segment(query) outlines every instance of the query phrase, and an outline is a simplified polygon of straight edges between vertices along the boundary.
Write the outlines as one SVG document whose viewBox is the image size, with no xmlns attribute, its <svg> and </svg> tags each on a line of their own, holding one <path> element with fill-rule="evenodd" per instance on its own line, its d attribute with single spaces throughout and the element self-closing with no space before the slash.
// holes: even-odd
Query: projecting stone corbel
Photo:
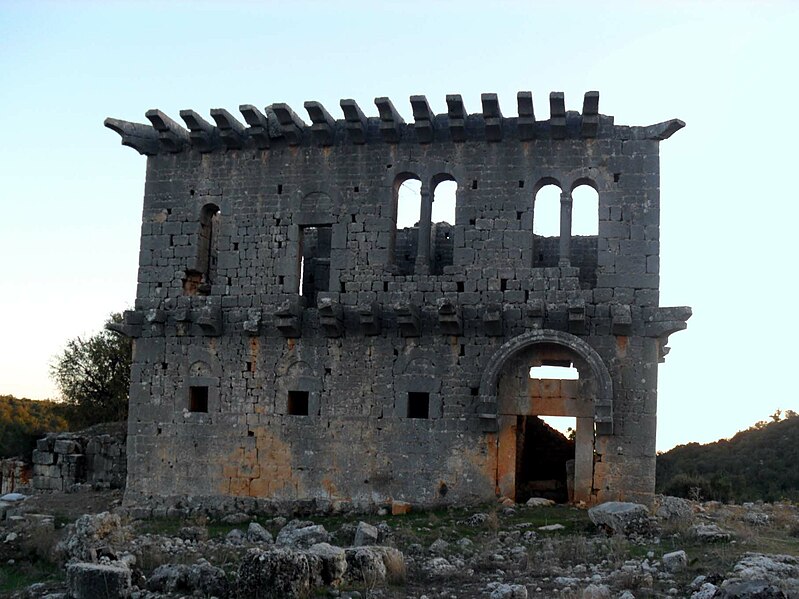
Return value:
<svg viewBox="0 0 799 599">
<path fill-rule="evenodd" d="M 599 114 L 598 110 L 599 96 L 599 91 L 590 91 L 585 93 L 584 98 L 582 115 L 581 134 L 583 138 L 593 138 L 597 135 L 599 124 Z"/>
<path fill-rule="evenodd" d="M 196 318 L 195 321 L 200 327 L 204 334 L 210 336 L 220 336 L 223 332 L 223 322 L 222 311 L 220 307 L 209 304 L 206 304 L 198 308 L 195 314 Z"/>
<path fill-rule="evenodd" d="M 502 306 L 499 304 L 492 304 L 485 306 L 482 316 L 484 330 L 486 335 L 498 337 L 503 335 L 503 319 Z"/>
<path fill-rule="evenodd" d="M 276 326 L 283 336 L 287 338 L 296 338 L 301 336 L 302 306 L 299 296 L 294 296 L 283 301 L 277 308 L 275 312 L 276 322 Z"/>
<path fill-rule="evenodd" d="M 244 147 L 246 139 L 245 127 L 229 112 L 226 109 L 219 108 L 210 110 L 211 116 L 216 123 L 219 130 L 222 141 L 228 149 L 240 149 Z"/>
<path fill-rule="evenodd" d="M 266 109 L 273 111 L 280 126 L 281 133 L 287 141 L 289 145 L 295 146 L 301 144 L 305 124 L 289 105 L 283 103 L 274 103 Z"/>
<path fill-rule="evenodd" d="M 421 312 L 419 306 L 408 302 L 399 302 L 394 305 L 394 310 L 396 314 L 397 321 L 402 337 L 418 337 L 421 333 Z"/>
<path fill-rule="evenodd" d="M 542 329 L 544 320 L 546 313 L 546 309 L 544 301 L 540 299 L 533 299 L 528 301 L 525 307 L 525 327 L 531 329 Z"/>
<path fill-rule="evenodd" d="M 683 330 L 687 328 L 687 320 L 692 316 L 692 308 L 685 306 L 678 307 L 662 307 L 647 309 L 643 312 L 645 336 L 657 338 L 659 345 L 658 361 L 661 363 L 665 361 L 665 357 L 669 352 L 670 348 L 667 347 L 668 339 L 671 334 Z"/>
<path fill-rule="evenodd" d="M 517 101 L 518 113 L 517 126 L 519 137 L 522 141 L 527 141 L 535 138 L 535 118 L 533 104 L 532 93 L 528 91 L 521 91 L 517 93 Z"/>
<path fill-rule="evenodd" d="M 381 121 L 379 128 L 383 140 L 389 143 L 395 143 L 399 142 L 401 135 L 401 129 L 405 124 L 404 120 L 395 108 L 391 100 L 387 97 L 375 98 L 375 103 L 378 109 Z"/>
<path fill-rule="evenodd" d="M 673 119 L 671 120 L 648 126 L 643 128 L 644 134 L 644 138 L 653 140 L 662 141 L 667 139 L 685 126 L 685 122 L 679 119 Z"/>
<path fill-rule="evenodd" d="M 185 146 L 190 144 L 190 139 L 188 131 L 158 109 L 151 109 L 144 114 L 151 122 L 158 134 L 160 144 L 167 152 L 174 153 L 180 152 Z"/>
<path fill-rule="evenodd" d="M 503 136 L 502 123 L 502 114 L 498 102 L 498 96 L 494 93 L 485 93 L 481 95 L 482 110 L 485 124 L 485 135 L 487 141 L 501 141 Z"/>
<path fill-rule="evenodd" d="M 199 114 L 192 110 L 181 110 L 179 114 L 188 127 L 191 146 L 198 149 L 202 153 L 206 153 L 211 152 L 221 146 L 221 142 L 218 129 L 203 119 Z"/>
<path fill-rule="evenodd" d="M 144 124 L 131 122 L 108 117 L 104 121 L 104 126 L 116 132 L 121 138 L 121 144 L 134 149 L 142 155 L 156 155 L 159 151 L 159 146 L 158 133 L 152 126 Z"/>
<path fill-rule="evenodd" d="M 612 334 L 618 336 L 629 336 L 632 332 L 632 320 L 631 309 L 629 305 L 614 304 L 610 306 L 612 326 Z"/>
<path fill-rule="evenodd" d="M 128 310 L 123 312 L 122 322 L 106 322 L 105 329 L 118 333 L 127 337 L 135 338 L 141 336 L 142 328 L 144 321 L 144 316 L 141 312 Z"/>
<path fill-rule="evenodd" d="M 586 326 L 585 303 L 584 299 L 580 298 L 574 298 L 576 299 L 569 300 L 567 308 L 568 320 L 568 329 L 571 334 L 576 334 L 578 335 L 586 333 Z"/>
<path fill-rule="evenodd" d="M 270 147 L 270 129 L 267 116 L 262 113 L 258 108 L 252 105 L 243 104 L 239 106 L 239 110 L 244 118 L 248 126 L 246 130 L 247 135 L 253 140 L 257 148 L 262 150 Z"/>
<path fill-rule="evenodd" d="M 566 121 L 565 100 L 563 92 L 550 92 L 550 131 L 553 139 L 565 139 L 566 135 Z"/>
<path fill-rule="evenodd" d="M 364 335 L 371 336 L 380 334 L 382 327 L 382 317 L 380 304 L 378 302 L 374 302 L 368 306 L 363 306 L 358 309 L 358 312 L 360 325 Z"/>
<path fill-rule="evenodd" d="M 260 308 L 249 308 L 247 311 L 247 315 L 246 320 L 243 321 L 243 329 L 245 333 L 251 336 L 256 336 L 260 334 L 260 329 L 262 321 L 262 312 Z"/>
<path fill-rule="evenodd" d="M 335 128 L 335 121 L 322 104 L 316 101 L 305 101 L 304 106 L 312 121 L 311 132 L 314 139 L 320 146 L 328 146 L 333 144 Z"/>
<path fill-rule="evenodd" d="M 364 144 L 366 140 L 367 125 L 368 123 L 367 119 L 355 100 L 351 99 L 341 99 L 340 106 L 344 114 L 347 132 L 351 141 L 356 144 Z"/>
<path fill-rule="evenodd" d="M 412 95 L 410 99 L 415 122 L 414 127 L 417 139 L 421 143 L 429 143 L 433 141 L 434 135 L 434 125 L 435 119 L 426 97 L 423 95 Z"/>
<path fill-rule="evenodd" d="M 436 303 L 438 314 L 439 324 L 443 333 L 447 335 L 460 335 L 462 332 L 462 323 L 458 306 L 448 298 L 437 298 Z"/>
<path fill-rule="evenodd" d="M 450 134 L 452 140 L 458 142 L 466 140 L 466 114 L 464 105 L 461 94 L 449 94 L 445 97 L 448 109 L 448 118 Z"/>
<path fill-rule="evenodd" d="M 337 301 L 330 297 L 320 296 L 317 301 L 317 306 L 319 317 L 319 321 L 327 337 L 340 337 L 344 331 L 344 325 L 343 310 L 341 304 Z"/>
</svg>

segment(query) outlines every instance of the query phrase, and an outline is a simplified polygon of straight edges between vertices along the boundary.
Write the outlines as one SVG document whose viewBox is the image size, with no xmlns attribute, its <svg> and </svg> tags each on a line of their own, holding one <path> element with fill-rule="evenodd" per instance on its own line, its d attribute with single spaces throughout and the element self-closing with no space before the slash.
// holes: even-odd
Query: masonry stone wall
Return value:
<svg viewBox="0 0 799 599">
<path fill-rule="evenodd" d="M 590 502 L 612 499 L 650 500 L 654 489 L 657 370 L 669 334 L 685 327 L 689 308 L 659 308 L 659 143 L 683 125 L 677 120 L 646 127 L 625 127 L 598 113 L 598 93 L 586 93 L 582 114 L 565 111 L 562 94 L 551 94 L 549 120 L 536 120 L 530 93 L 519 92 L 519 117 L 503 117 L 495 95 L 482 96 L 483 113 L 467 114 L 460 96 L 447 96 L 448 113 L 434 116 L 422 96 L 411 97 L 415 122 L 407 124 L 386 97 L 375 100 L 381 117 L 366 117 L 354 101 L 341 100 L 345 119 L 335 120 L 319 103 L 306 102 L 311 126 L 284 104 L 240 107 L 246 126 L 222 109 L 212 111 L 214 126 L 192 111 L 180 112 L 188 130 L 157 110 L 146 113 L 153 126 L 110 119 L 105 123 L 148 159 L 136 305 L 114 329 L 134 338 L 128 437 L 127 502 L 186 497 L 249 497 L 289 501 L 315 499 L 368 506 L 398 500 L 422 504 L 483 501 L 501 493 L 515 495 L 517 415 L 566 413 L 578 416 L 576 498 Z M 579 387 L 548 399 L 530 399 L 529 365 L 550 361 L 572 363 L 580 370 Z M 561 236 L 548 239 L 533 236 L 535 194 L 548 183 L 561 187 Z M 571 190 L 586 183 L 599 192 L 597 237 L 571 237 Z M 419 224 L 396 231 L 398 186 L 410 177 L 422 181 Z M 431 223 L 431 195 L 441 181 L 457 182 L 454 223 Z"/>
<path fill-rule="evenodd" d="M 95 433 L 88 431 L 80 433 L 67 432 L 50 434 L 37 441 L 36 449 L 32 452 L 33 472 L 32 485 L 35 490 L 46 491 L 72 492 L 80 489 L 82 485 L 88 485 L 96 489 L 119 489 L 125 487 L 127 465 L 126 440 L 124 431 Z"/>
<path fill-rule="evenodd" d="M 7 458 L 0 460 L 0 495 L 15 492 L 23 492 L 28 490 L 31 486 L 31 465 L 17 458 Z"/>
</svg>

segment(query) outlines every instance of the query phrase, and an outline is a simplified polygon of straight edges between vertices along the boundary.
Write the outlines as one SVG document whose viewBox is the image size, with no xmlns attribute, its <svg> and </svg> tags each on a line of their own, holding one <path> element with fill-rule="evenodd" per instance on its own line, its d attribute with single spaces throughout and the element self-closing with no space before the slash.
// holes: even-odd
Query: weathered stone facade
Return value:
<svg viewBox="0 0 799 599">
<path fill-rule="evenodd" d="M 482 95 L 482 113 L 468 114 L 459 95 L 447 96 L 448 113 L 434 116 L 424 96 L 411 96 L 414 123 L 406 123 L 387 98 L 375 99 L 380 117 L 366 117 L 353 100 L 341 100 L 344 119 L 335 120 L 318 102 L 306 102 L 310 126 L 284 104 L 240 107 L 246 126 L 223 109 L 212 110 L 213 126 L 193 111 L 180 111 L 188 130 L 154 109 L 146 114 L 153 126 L 107 119 L 124 143 L 148 156 L 137 299 L 116 330 L 135 338 L 130 401 L 127 498 L 250 497 L 278 500 L 346 501 L 365 506 L 396 500 L 428 505 L 443 502 L 476 502 L 502 494 L 518 498 L 531 470 L 524 437 L 528 418 L 541 415 L 576 417 L 573 497 L 590 503 L 614 499 L 650 502 L 654 490 L 657 370 L 669 333 L 685 328 L 690 308 L 659 308 L 659 143 L 684 125 L 678 119 L 646 127 L 619 126 L 598 111 L 598 93 L 586 93 L 582 114 L 565 110 L 563 93 L 550 94 L 550 119 L 535 119 L 531 93 L 518 93 L 518 117 L 503 117 L 495 94 Z M 533 236 L 535 194 L 547 183 L 561 188 L 560 236 L 549 238 Z M 598 236 L 571 236 L 572 190 L 586 184 L 598 191 Z M 409 178 L 421 181 L 419 221 L 414 228 L 396 231 L 398 187 Z M 443 181 L 457 181 L 455 223 L 431 223 L 434 188 Z M 577 367 L 579 380 L 531 379 L 530 367 L 544 364 Z"/>
</svg>

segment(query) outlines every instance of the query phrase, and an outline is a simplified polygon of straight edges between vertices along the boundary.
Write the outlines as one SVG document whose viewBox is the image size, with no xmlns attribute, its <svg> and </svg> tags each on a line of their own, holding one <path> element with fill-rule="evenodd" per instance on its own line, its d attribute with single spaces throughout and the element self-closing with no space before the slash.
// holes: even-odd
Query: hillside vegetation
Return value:
<svg viewBox="0 0 799 599">
<path fill-rule="evenodd" d="M 66 405 L 51 401 L 39 401 L 22 398 L 17 398 L 10 395 L 0 395 L 0 458 L 13 457 L 17 456 L 29 458 L 37 438 L 44 433 L 68 430 L 69 424 L 67 420 Z"/>
<path fill-rule="evenodd" d="M 693 443 L 677 447 L 657 457 L 657 491 L 664 494 L 696 499 L 743 502 L 748 501 L 758 501 L 799 500 L 799 415 L 787 410 L 784 419 L 779 411 L 772 418 L 771 422 L 760 422 L 751 428 L 740 432 L 731 438 L 704 445 Z"/>
</svg>

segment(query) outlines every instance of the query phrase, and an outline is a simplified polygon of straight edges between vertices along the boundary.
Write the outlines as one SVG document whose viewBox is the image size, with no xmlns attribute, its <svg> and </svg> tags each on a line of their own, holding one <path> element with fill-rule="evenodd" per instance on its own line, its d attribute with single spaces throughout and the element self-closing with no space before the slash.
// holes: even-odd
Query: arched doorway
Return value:
<svg viewBox="0 0 799 599">
<path fill-rule="evenodd" d="M 598 354 L 582 339 L 560 331 L 539 330 L 528 332 L 505 343 L 492 358 L 480 382 L 483 406 L 494 401 L 497 427 L 497 489 L 502 494 L 521 502 L 531 496 L 543 496 L 562 501 L 592 502 L 594 483 L 594 448 L 596 434 L 612 434 L 612 385 L 608 371 Z M 540 416 L 566 416 L 575 418 L 575 432 L 573 440 L 567 440 L 540 420 Z M 544 366 L 572 368 L 578 372 L 578 377 L 550 378 L 531 376 L 531 369 Z"/>
</svg>

